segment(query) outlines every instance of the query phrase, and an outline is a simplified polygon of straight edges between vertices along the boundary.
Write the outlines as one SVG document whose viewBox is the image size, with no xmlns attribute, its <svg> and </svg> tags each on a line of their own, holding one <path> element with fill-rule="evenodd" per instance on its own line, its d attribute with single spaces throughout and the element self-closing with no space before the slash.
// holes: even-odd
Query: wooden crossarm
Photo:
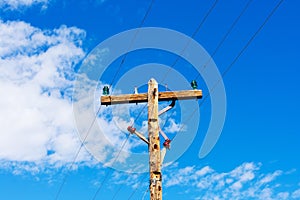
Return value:
<svg viewBox="0 0 300 200">
<path fill-rule="evenodd" d="M 105 96 L 101 96 L 101 105 L 111 105 L 118 104 L 135 103 L 139 103 L 148 102 L 148 95 L 147 93 L 143 93 L 141 94 L 131 94 L 119 95 Z M 186 90 L 182 91 L 177 91 L 159 92 L 158 95 L 158 101 L 182 100 L 194 99 L 198 99 L 202 98 L 202 90 Z"/>
</svg>

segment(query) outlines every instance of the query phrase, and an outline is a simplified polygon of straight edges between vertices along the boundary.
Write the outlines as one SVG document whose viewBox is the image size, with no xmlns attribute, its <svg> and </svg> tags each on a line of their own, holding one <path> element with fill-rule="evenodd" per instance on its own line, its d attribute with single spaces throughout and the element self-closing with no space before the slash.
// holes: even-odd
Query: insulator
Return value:
<svg viewBox="0 0 300 200">
<path fill-rule="evenodd" d="M 170 144 L 171 140 L 170 139 L 166 139 L 164 143 L 163 142 L 163 146 L 167 148 L 168 149 L 170 149 Z"/>
<path fill-rule="evenodd" d="M 198 86 L 196 80 L 192 80 L 194 81 L 191 81 L 191 86 L 194 90 L 197 89 Z"/>
<path fill-rule="evenodd" d="M 128 126 L 127 130 L 132 134 L 136 131 L 136 128 L 132 127 L 133 126 Z"/>
<path fill-rule="evenodd" d="M 136 86 L 134 89 L 134 94 L 138 94 L 138 88 Z"/>
<path fill-rule="evenodd" d="M 109 95 L 109 87 L 108 86 L 104 86 L 103 91 L 103 95 Z"/>
</svg>

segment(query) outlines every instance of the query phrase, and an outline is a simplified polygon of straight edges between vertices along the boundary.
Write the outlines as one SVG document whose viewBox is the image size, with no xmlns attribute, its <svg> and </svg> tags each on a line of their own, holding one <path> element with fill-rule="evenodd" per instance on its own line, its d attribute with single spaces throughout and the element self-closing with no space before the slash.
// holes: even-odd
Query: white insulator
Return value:
<svg viewBox="0 0 300 200">
<path fill-rule="evenodd" d="M 138 88 L 136 86 L 134 89 L 134 94 L 138 94 Z"/>
</svg>

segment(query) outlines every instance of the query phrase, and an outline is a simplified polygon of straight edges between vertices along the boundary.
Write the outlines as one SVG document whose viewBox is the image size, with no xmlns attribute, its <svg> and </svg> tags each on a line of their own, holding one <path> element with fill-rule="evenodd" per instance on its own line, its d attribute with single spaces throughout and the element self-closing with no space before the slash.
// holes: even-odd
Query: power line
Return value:
<svg viewBox="0 0 300 200">
<path fill-rule="evenodd" d="M 222 78 L 226 77 L 225 76 L 232 67 L 255 38 L 265 25 L 271 17 L 279 7 L 283 1 L 284 0 L 281 0 L 276 6 L 270 13 L 259 28 L 258 29 L 252 36 L 249 40 L 241 50 L 235 58 L 222 74 Z M 218 51 L 221 46 L 241 17 L 248 8 L 252 1 L 253 0 L 249 0 L 248 2 L 242 11 L 233 23 L 215 50 L 213 54 L 213 55 Z M 215 88 L 219 83 L 221 80 L 220 78 L 210 91 L 210 93 L 214 92 Z M 201 102 L 199 106 L 201 107 L 205 101 L 206 101 L 209 96 L 208 93 Z M 128 200 L 136 193 L 137 189 L 137 187 L 131 194 Z M 195 114 L 196 109 L 195 109 L 190 116 L 187 121 Z M 144 198 L 148 190 L 148 188 L 147 188 L 143 195 L 142 199 Z M 182 129 L 183 127 L 182 125 L 179 131 L 179 133 Z"/>
<path fill-rule="evenodd" d="M 89 134 L 91 129 L 94 124 L 99 113 L 101 108 L 101 106 L 100 106 L 91 124 L 83 141 L 82 141 L 80 146 L 77 152 L 76 153 L 75 157 L 72 162 L 70 168 L 73 166 L 87 138 Z M 122 66 L 125 61 L 127 55 L 126 53 L 122 60 L 120 65 L 117 70 L 117 71 L 113 77 L 112 82 L 111 80 L 110 87 L 111 87 L 114 81 Z M 152 0 L 147 11 L 142 20 L 139 26 L 140 27 L 142 26 L 146 19 L 151 9 L 154 2 L 154 0 Z M 61 185 L 60 186 L 58 191 L 55 197 L 55 200 L 57 200 L 67 179 L 67 176 L 65 176 Z M 133 42 L 137 35 L 138 31 L 137 31 L 132 40 L 129 48 L 132 46 Z"/>
<path fill-rule="evenodd" d="M 97 194 L 98 193 L 99 193 L 102 187 L 102 186 L 106 180 L 108 178 L 109 174 L 106 174 L 106 175 L 97 191 L 93 198 L 93 200 L 96 198 Z M 144 110 L 148 104 L 146 103 L 141 110 L 136 118 L 135 118 L 131 124 L 131 126 L 133 126 L 135 122 L 141 115 Z M 128 140 L 130 135 L 130 132 L 125 142 L 122 146 L 122 147 L 119 152 L 118 155 L 114 161 L 114 163 L 117 159 L 123 148 L 125 144 Z M 121 185 L 113 196 L 112 199 L 113 200 L 121 190 L 123 186 L 124 185 Z M 153 110 L 152 108 L 150 112 L 151 112 L 152 114 Z"/>
<path fill-rule="evenodd" d="M 196 29 L 192 35 L 192 38 L 195 37 L 195 36 L 203 25 L 206 20 L 215 7 L 218 2 L 218 0 L 215 0 L 215 1 L 206 14 L 199 24 Z M 137 121 L 141 114 L 144 110 L 146 108 L 147 104 L 145 104 L 145 105 L 139 113 L 137 117 L 134 120 L 131 126 L 133 126 L 135 121 Z M 126 60 L 127 53 L 126 53 L 123 58 L 119 67 L 117 71 L 118 74 L 119 72 L 121 67 L 124 62 L 125 58 Z M 112 199 L 113 199 L 117 196 L 118 192 L 122 189 L 122 185 L 121 188 L 120 186 L 115 194 L 114 194 Z M 176 65 L 179 59 L 181 54 L 176 58 L 172 66 Z M 131 194 L 128 199 L 132 199 L 131 198 L 136 192 L 138 188 L 136 188 Z M 182 51 L 183 54 L 184 52 L 189 45 L 190 41 L 185 45 L 185 46 L 183 50 Z M 132 41 L 131 42 L 131 46 L 135 38 L 138 31 L 137 31 Z M 166 78 L 169 72 L 167 72 L 164 77 L 163 80 Z M 152 1 L 150 5 L 150 9 L 151 9 L 153 1 Z M 141 181 L 143 181 L 146 176 L 144 176 Z M 116 76 L 116 74 L 113 79 L 114 80 Z M 144 16 L 146 16 L 149 12 L 146 12 L 148 13 Z M 111 83 L 110 86 L 112 85 Z M 146 191 L 145 194 L 147 191 L 146 189 Z M 149 9 L 147 10 L 149 11 Z"/>
<path fill-rule="evenodd" d="M 196 29 L 193 33 L 192 36 L 193 39 L 195 36 L 203 25 L 207 19 L 208 17 L 214 9 L 217 4 L 219 0 L 215 0 L 214 2 L 209 9 L 202 20 L 201 20 Z M 174 67 L 180 58 L 181 56 L 189 45 L 189 42 L 190 44 L 191 40 L 189 40 L 183 49 L 181 54 L 179 54 L 171 66 L 171 67 L 166 73 L 161 81 L 162 83 L 164 79 L 165 80 L 169 73 L 172 67 Z M 137 120 L 146 107 L 147 103 L 142 109 L 138 116 L 139 117 L 136 117 L 134 121 L 138 121 Z M 152 4 L 150 4 L 150 7 L 152 7 Z M 152 1 L 151 3 L 153 3 Z M 125 55 L 126 57 L 126 54 Z M 133 124 L 132 125 L 133 127 Z"/>
<path fill-rule="evenodd" d="M 219 0 L 215 0 L 214 2 L 209 9 L 203 18 L 200 22 L 197 27 L 193 33 L 191 37 L 194 38 L 197 34 L 209 16 L 216 6 Z M 163 82 L 169 74 L 172 68 L 174 67 L 181 57 L 181 56 L 189 45 L 191 41 L 192 40 L 189 40 L 184 47 L 181 52 L 176 58 L 172 65 L 171 66 L 165 74 L 161 81 L 159 82 Z M 134 121 L 138 121 L 137 120 L 140 116 L 141 112 L 142 113 L 146 106 L 144 106 L 138 116 Z"/>
<path fill-rule="evenodd" d="M 278 2 L 278 3 L 269 14 L 266 19 L 265 19 L 261 25 L 251 37 L 238 54 L 230 64 L 225 70 L 222 74 L 222 78 L 217 81 L 216 83 L 211 89 L 209 93 L 213 93 L 216 87 L 219 83 L 226 75 L 232 67 L 244 52 L 249 46 L 258 34 L 263 28 L 272 16 L 280 6 L 283 2 L 285 0 L 282 0 Z M 206 100 L 208 99 L 209 95 L 207 94 L 202 101 L 199 106 L 201 107 Z M 243 9 L 242 13 L 244 13 L 247 8 L 250 4 L 251 0 L 247 3 L 247 4 L 245 8 Z M 195 109 L 188 119 L 188 122 L 195 113 L 196 109 Z M 233 24 L 236 24 L 238 20 L 241 16 L 243 14 L 240 14 Z M 129 199 L 134 195 L 137 190 L 136 188 L 131 195 Z M 143 200 L 148 190 L 148 188 L 147 188 L 142 198 Z M 230 31 L 228 31 L 224 38 L 225 39 Z M 183 127 L 182 125 L 179 131 L 179 133 L 182 129 Z M 229 29 L 230 30 L 232 29 L 234 25 Z M 221 42 L 222 44 L 224 39 Z M 220 45 L 219 45 L 217 49 L 218 49 Z"/>
<path fill-rule="evenodd" d="M 143 111 L 146 107 L 148 104 L 145 104 L 141 110 L 138 115 L 133 122 L 132 121 L 131 128 L 134 124 L 136 120 L 137 122 L 137 120 L 141 115 Z M 115 193 L 112 198 L 112 200 L 114 200 L 119 192 L 120 192 L 124 185 L 121 185 Z M 127 199 L 131 199 L 131 198 L 134 194 L 136 192 L 137 188 L 131 193 L 131 194 L 129 198 Z M 145 178 L 147 174 L 146 175 L 145 174 L 139 183 L 141 183 Z M 152 114 L 153 110 L 152 108 L 150 112 L 151 112 Z M 130 170 L 133 171 L 135 170 Z"/>
<path fill-rule="evenodd" d="M 202 73 L 206 68 L 208 64 L 212 61 L 213 56 L 218 52 L 220 48 L 223 44 L 229 35 L 240 19 L 244 14 L 249 7 L 253 0 L 249 0 L 244 7 L 240 13 L 231 25 L 215 49 L 208 60 L 207 61 L 203 66 L 201 70 Z M 202 105 L 205 100 L 206 100 L 209 95 L 206 95 L 203 100 L 200 104 Z M 193 79 L 196 80 L 199 78 L 200 74 L 199 74 Z M 196 110 L 195 109 L 191 115 L 195 115 L 194 114 Z M 166 124 L 165 122 L 164 127 Z M 179 129 L 182 130 L 182 129 L 183 128 Z M 175 137 L 174 135 L 173 139 Z M 172 66 L 174 66 L 173 64 Z"/>
<path fill-rule="evenodd" d="M 190 44 L 191 40 L 196 36 L 200 29 L 203 25 L 207 19 L 208 17 L 214 9 L 218 2 L 218 0 L 215 0 L 213 4 L 212 4 L 210 8 L 207 12 L 202 20 L 201 20 L 196 29 L 193 33 L 191 37 L 186 44 L 179 55 L 178 54 L 175 60 L 169 69 L 164 76 L 161 81 L 162 83 L 166 78 L 168 74 L 169 74 L 171 70 L 177 63 L 181 57 L 181 56 L 185 51 Z"/>
<path fill-rule="evenodd" d="M 107 173 L 106 173 L 105 177 L 100 184 L 100 185 L 93 197 L 92 200 L 95 200 L 98 194 L 101 190 L 105 182 L 109 176 L 110 175 L 112 168 L 111 167 L 109 172 L 110 172 L 110 173 Z M 114 164 L 117 160 L 120 154 L 129 138 L 130 134 L 131 133 L 129 133 L 121 148 L 118 153 L 113 162 L 111 166 L 115 165 Z M 141 115 L 142 111 L 141 111 L 138 116 L 139 117 Z M 152 113 L 154 111 L 153 108 L 150 112 Z M 145 108 L 147 104 L 145 104 L 144 108 Z M 133 122 L 131 126 L 135 123 Z M 154 95 L 153 93 L 152 95 Z M 115 194 L 114 196 L 116 196 Z"/>
<path fill-rule="evenodd" d="M 80 146 L 76 153 L 74 158 L 69 168 L 71 169 L 73 166 L 82 148 L 83 147 L 86 140 L 96 120 L 98 115 L 99 114 L 101 109 L 101 105 L 100 104 L 99 108 L 96 113 L 91 124 L 88 129 L 86 134 L 83 140 L 82 141 Z M 68 176 L 66 175 L 65 175 L 62 183 L 61 183 L 57 193 L 56 192 L 55 200 L 56 200 L 59 198 L 59 194 L 60 195 L 64 185 L 66 181 Z"/>
<path fill-rule="evenodd" d="M 229 35 L 240 19 L 244 14 L 249 7 L 253 0 L 249 0 L 238 16 L 231 25 L 229 29 L 228 29 L 226 33 L 221 40 L 213 52 L 210 56 L 210 57 L 207 61 L 203 66 L 201 70 L 200 74 L 198 74 L 194 80 L 197 80 L 202 72 L 206 69 L 207 65 L 212 61 L 212 59 L 219 50 L 220 48 L 223 44 Z"/>
<path fill-rule="evenodd" d="M 133 192 L 132 192 L 128 198 L 128 200 L 130 200 L 134 195 L 137 191 L 138 189 L 138 188 L 137 186 Z M 138 185 L 141 185 L 142 181 L 143 183 L 146 177 L 147 177 L 148 173 L 144 173 L 146 174 L 140 179 L 142 180 L 140 180 Z"/>
<path fill-rule="evenodd" d="M 128 54 L 127 52 L 123 57 L 119 66 L 116 72 L 113 77 L 111 82 L 109 85 L 110 89 L 112 86 L 112 85 L 120 71 L 123 65 L 124 64 Z M 142 27 L 146 20 L 151 10 L 154 3 L 154 0 L 151 0 L 151 1 L 145 14 L 143 18 L 138 27 Z M 107 173 L 101 183 L 99 187 L 93 197 L 93 199 L 95 199 L 100 191 L 105 182 L 110 174 L 111 173 Z M 127 142 L 129 138 L 130 134 L 129 133 L 121 148 L 119 151 L 117 156 L 113 162 L 112 165 L 112 167 L 114 163 L 115 163 L 124 147 Z M 131 48 L 138 34 L 139 30 L 138 28 L 134 35 L 131 41 L 129 47 L 128 45 L 128 50 Z M 110 169 L 112 169 L 111 167 Z"/>
<path fill-rule="evenodd" d="M 225 76 L 232 67 L 244 52 L 252 42 L 258 34 L 260 32 L 271 17 L 283 2 L 283 0 L 281 0 L 277 5 L 271 12 L 268 16 L 264 21 L 263 23 L 258 29 L 252 36 L 238 54 L 235 58 L 222 74 L 222 78 L 226 77 Z M 222 44 L 229 34 L 233 27 L 234 27 L 238 20 L 242 15 L 243 14 L 241 14 L 233 24 L 223 39 L 220 44 Z M 210 93 L 214 92 L 215 87 L 218 85 L 221 80 L 220 78 L 210 91 Z M 206 95 L 204 99 L 201 103 L 200 106 L 203 104 L 208 97 L 210 95 Z M 103 184 L 101 184 L 101 186 L 96 193 L 95 197 L 100 190 Z M 249 1 L 246 7 L 249 6 L 249 2 L 252 2 L 250 1 Z M 221 45 L 220 45 L 216 48 L 219 49 Z M 241 12 L 243 13 L 245 10 L 245 9 Z M 108 174 L 104 180 L 108 177 Z M 117 156 L 115 160 L 114 161 L 119 157 Z M 193 111 L 192 116 L 194 113 Z M 134 192 L 133 195 L 135 192 L 134 190 Z"/>
<path fill-rule="evenodd" d="M 208 94 L 205 95 L 205 96 L 199 105 L 200 108 L 204 103 L 210 96 L 209 94 L 213 93 L 216 87 L 220 82 L 226 75 L 232 67 L 237 61 L 244 52 L 249 46 L 258 34 L 263 28 L 269 20 L 277 10 L 284 1 L 285 0 L 280 0 L 268 15 L 260 26 L 251 37 L 240 51 L 234 59 L 227 67 L 222 74 L 221 78 L 219 79 L 218 80 L 210 90 Z M 187 121 L 188 121 L 192 118 L 196 111 L 196 109 L 194 109 L 194 110 L 190 115 Z M 183 127 L 183 125 L 182 125 L 179 131 L 178 132 L 182 131 Z M 175 135 L 172 139 L 174 139 Z"/>
<path fill-rule="evenodd" d="M 149 193 L 149 188 L 146 188 L 146 189 L 142 197 L 142 200 L 144 200 L 147 193 L 148 191 Z"/>
<path fill-rule="evenodd" d="M 135 119 L 131 125 L 132 126 L 133 126 L 135 122 L 140 116 L 145 108 L 148 104 L 145 104 L 145 105 L 141 110 L 138 115 Z M 112 200 L 114 200 L 119 192 L 120 192 L 124 185 L 121 185 L 115 193 L 112 198 Z M 138 188 L 138 186 L 130 195 L 128 199 L 128 200 L 131 199 L 131 198 L 136 192 Z M 146 177 L 147 173 L 146 173 L 141 180 L 140 180 L 138 185 L 139 185 L 143 182 Z M 153 110 L 152 108 L 150 112 L 151 112 L 152 114 Z M 130 170 L 133 171 L 135 170 Z"/>
<path fill-rule="evenodd" d="M 272 10 L 261 25 L 248 41 L 246 44 L 235 58 L 232 62 L 226 69 L 222 74 L 223 78 L 224 77 L 236 62 L 248 47 L 258 34 L 269 20 L 277 10 L 283 2 L 285 0 L 280 0 L 278 3 Z"/>
<path fill-rule="evenodd" d="M 104 178 L 100 184 L 100 185 L 94 195 L 92 199 L 93 200 L 95 200 L 98 194 L 101 190 L 105 182 L 110 175 L 110 174 L 112 170 L 112 169 L 111 167 L 109 172 L 108 174 L 107 172 Z M 119 157 L 121 152 L 125 146 L 125 145 L 127 142 L 129 138 L 130 134 L 128 134 L 126 139 L 123 143 L 117 155 L 113 161 L 111 166 L 112 168 L 113 166 Z"/>
<path fill-rule="evenodd" d="M 127 50 L 120 63 L 119 67 L 118 67 L 116 72 L 109 86 L 110 87 L 111 87 L 116 78 L 120 71 L 120 70 L 122 67 L 127 57 L 128 53 L 128 51 L 132 46 L 139 32 L 139 29 L 137 29 L 130 43 L 130 45 L 129 45 Z M 151 1 L 147 10 L 141 22 L 138 27 L 138 28 L 142 27 L 152 8 L 154 3 L 154 0 L 151 0 Z"/>
<path fill-rule="evenodd" d="M 117 195 L 121 190 L 123 188 L 124 184 L 121 184 L 120 186 L 113 196 L 112 199 L 113 200 L 117 197 Z"/>
<path fill-rule="evenodd" d="M 192 36 L 193 39 L 197 34 L 200 29 L 207 19 L 208 17 L 214 9 L 217 4 L 219 0 L 215 0 L 215 1 L 206 14 L 202 20 L 199 24 Z"/>
</svg>

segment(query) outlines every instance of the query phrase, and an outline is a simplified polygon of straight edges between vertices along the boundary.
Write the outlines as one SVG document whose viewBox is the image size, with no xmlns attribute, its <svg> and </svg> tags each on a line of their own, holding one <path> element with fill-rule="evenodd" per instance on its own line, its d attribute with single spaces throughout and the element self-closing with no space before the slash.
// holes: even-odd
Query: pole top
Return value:
<svg viewBox="0 0 300 200">
<path fill-rule="evenodd" d="M 157 84 L 157 81 L 153 78 L 151 78 L 148 83 L 152 83 Z"/>
</svg>

